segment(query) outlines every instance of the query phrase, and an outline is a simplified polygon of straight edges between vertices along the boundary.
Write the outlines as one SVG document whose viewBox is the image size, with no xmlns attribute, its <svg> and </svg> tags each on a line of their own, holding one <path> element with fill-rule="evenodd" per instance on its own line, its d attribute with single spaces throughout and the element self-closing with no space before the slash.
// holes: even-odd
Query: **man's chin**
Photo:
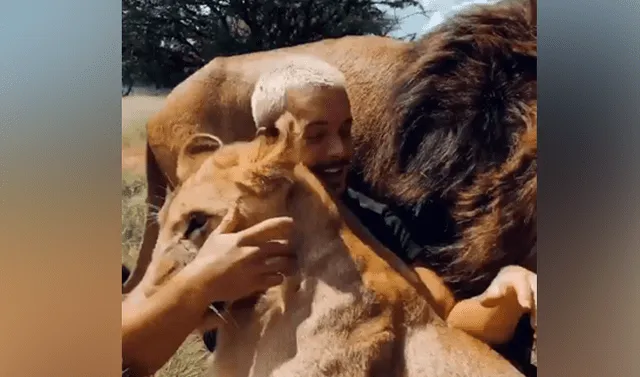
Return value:
<svg viewBox="0 0 640 377">
<path fill-rule="evenodd" d="M 340 181 L 332 182 L 326 182 L 325 185 L 327 189 L 328 190 L 333 194 L 337 196 L 341 196 L 344 191 L 346 187 L 344 180 Z"/>
<path fill-rule="evenodd" d="M 340 195 L 343 193 L 346 187 L 346 172 L 344 171 L 338 174 L 328 174 L 324 172 L 320 171 L 320 172 L 312 170 L 315 176 L 322 182 L 323 186 L 333 194 Z"/>
</svg>

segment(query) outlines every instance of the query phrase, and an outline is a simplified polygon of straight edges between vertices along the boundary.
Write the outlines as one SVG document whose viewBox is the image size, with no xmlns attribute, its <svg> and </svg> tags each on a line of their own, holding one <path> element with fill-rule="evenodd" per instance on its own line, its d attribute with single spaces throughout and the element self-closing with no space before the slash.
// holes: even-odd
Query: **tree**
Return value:
<svg viewBox="0 0 640 377">
<path fill-rule="evenodd" d="M 422 7 L 419 0 L 123 0 L 122 17 L 122 86 L 129 89 L 135 84 L 154 85 L 158 88 L 171 88 L 215 57 L 272 49 L 347 35 L 387 35 L 397 27 L 398 19 L 382 9 L 400 9 L 410 6 Z"/>
</svg>

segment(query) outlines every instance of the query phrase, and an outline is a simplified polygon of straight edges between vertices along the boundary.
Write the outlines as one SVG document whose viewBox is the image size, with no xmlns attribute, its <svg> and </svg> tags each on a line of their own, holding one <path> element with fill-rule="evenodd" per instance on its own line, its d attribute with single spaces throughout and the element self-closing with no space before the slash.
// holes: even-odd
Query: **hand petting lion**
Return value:
<svg viewBox="0 0 640 377">
<path fill-rule="evenodd" d="M 327 139 L 344 140 L 344 135 L 352 134 L 353 151 L 347 174 L 346 200 L 350 209 L 379 240 L 411 266 L 426 266 L 434 271 L 459 303 L 483 293 L 504 267 L 511 265 L 536 268 L 529 253 L 536 242 L 537 151 L 535 134 L 527 144 L 520 143 L 536 125 L 527 114 L 536 110 L 537 82 L 537 31 L 534 1 L 516 0 L 473 7 L 447 21 L 418 41 L 409 43 L 381 37 L 345 37 L 271 51 L 215 59 L 177 87 L 168 98 L 165 107 L 148 123 L 147 177 L 149 184 L 148 203 L 156 208 L 164 205 L 165 189 L 179 186 L 178 157 L 181 147 L 196 133 L 214 134 L 226 143 L 253 139 L 257 125 L 252 114 L 251 96 L 261 75 L 292 55 L 307 54 L 328 62 L 343 72 L 353 116 L 351 122 L 339 118 L 340 110 L 335 113 L 329 133 L 309 134 L 303 141 L 320 151 Z M 150 219 L 146 229 L 138 263 L 124 291 L 136 285 L 151 259 L 151 252 L 158 236 L 158 226 Z M 347 164 L 340 158 L 332 158 L 310 166 L 331 182 L 343 176 Z M 330 150 L 338 156 L 343 152 Z"/>
</svg>

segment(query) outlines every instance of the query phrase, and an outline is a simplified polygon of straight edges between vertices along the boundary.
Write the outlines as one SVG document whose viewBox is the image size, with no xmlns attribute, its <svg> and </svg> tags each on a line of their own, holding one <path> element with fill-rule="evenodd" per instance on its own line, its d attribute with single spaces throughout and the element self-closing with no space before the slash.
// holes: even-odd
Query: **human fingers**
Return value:
<svg viewBox="0 0 640 377">
<path fill-rule="evenodd" d="M 528 310 L 531 310 L 533 306 L 533 294 L 532 289 L 529 278 L 527 276 L 526 278 L 514 279 L 513 283 L 512 283 L 517 296 L 518 301 L 521 307 Z"/>
<path fill-rule="evenodd" d="M 535 309 L 532 309 L 530 317 L 530 324 L 532 328 L 534 331 L 537 330 L 537 308 L 533 308 Z"/>
<path fill-rule="evenodd" d="M 257 269 L 258 272 L 264 274 L 269 274 L 280 273 L 286 276 L 288 276 L 294 273 L 297 267 L 297 262 L 295 257 L 291 256 L 277 256 L 265 260 Z"/>
<path fill-rule="evenodd" d="M 533 329 L 537 331 L 537 274 L 531 274 L 529 278 L 529 280 L 533 294 L 533 307 L 531 311 L 531 324 Z"/>
<path fill-rule="evenodd" d="M 239 240 L 238 246 L 254 246 L 273 239 L 289 238 L 293 229 L 293 219 L 290 217 L 275 217 L 263 221 L 237 233 Z"/>
<path fill-rule="evenodd" d="M 233 232 L 239 221 L 239 217 L 237 208 L 234 204 L 233 206 L 229 208 L 229 209 L 225 215 L 222 219 L 221 222 L 211 234 L 214 235 L 220 234 L 229 233 Z"/>
<path fill-rule="evenodd" d="M 294 256 L 295 254 L 294 250 L 292 249 L 288 240 L 273 240 L 261 244 L 261 245 L 243 247 L 251 249 L 251 253 L 250 258 L 254 260 L 262 261 L 269 258 L 280 256 Z"/>
<path fill-rule="evenodd" d="M 482 305 L 486 307 L 492 307 L 497 306 L 506 295 L 507 293 L 507 287 L 504 283 L 494 281 L 490 286 L 484 293 L 479 296 L 479 300 Z"/>
<path fill-rule="evenodd" d="M 532 273 L 532 274 L 529 275 L 529 282 L 533 295 L 534 306 L 537 307 L 537 274 Z"/>
<path fill-rule="evenodd" d="M 263 291 L 267 289 L 272 287 L 277 286 L 283 283 L 286 277 L 283 273 L 274 273 L 264 274 L 260 275 L 256 291 Z"/>
</svg>

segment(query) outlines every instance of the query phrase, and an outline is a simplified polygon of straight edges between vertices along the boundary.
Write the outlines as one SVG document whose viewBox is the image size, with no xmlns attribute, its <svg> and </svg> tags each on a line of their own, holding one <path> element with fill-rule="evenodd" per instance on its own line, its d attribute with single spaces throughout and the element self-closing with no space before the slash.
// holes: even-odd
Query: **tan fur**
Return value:
<svg viewBox="0 0 640 377">
<path fill-rule="evenodd" d="M 497 168 L 506 162 L 499 156 L 488 161 L 482 160 L 485 149 L 476 151 L 472 161 L 461 161 L 462 169 L 471 172 L 468 177 L 461 177 L 442 167 L 453 161 L 447 153 L 466 157 L 464 150 L 456 146 L 457 140 L 439 142 L 439 137 L 448 138 L 447 132 L 453 135 L 476 135 L 465 119 L 459 121 L 461 131 L 450 124 L 454 120 L 447 112 L 459 112 L 460 106 L 468 108 L 479 98 L 492 98 L 481 93 L 486 73 L 483 69 L 489 61 L 515 56 L 526 64 L 537 58 L 535 31 L 522 20 L 526 10 L 521 6 L 495 5 L 440 28 L 419 42 L 407 43 L 388 38 L 369 36 L 334 39 L 271 51 L 215 59 L 173 90 L 165 106 L 148 124 L 147 173 L 149 188 L 148 203 L 155 207 L 162 207 L 166 187 L 173 188 L 177 183 L 177 159 L 180 149 L 191 135 L 201 132 L 214 134 L 226 143 L 241 140 L 250 140 L 256 132 L 251 112 L 250 100 L 254 85 L 260 74 L 291 53 L 316 56 L 339 68 L 345 75 L 354 118 L 352 132 L 356 149 L 354 166 L 363 170 L 365 180 L 398 205 L 414 206 L 420 196 L 427 197 L 450 188 L 454 197 L 470 187 L 455 185 L 465 180 L 476 181 L 476 175 Z M 433 112 L 434 125 L 429 127 L 408 127 L 414 132 L 426 132 L 425 128 L 438 133 L 426 145 L 442 145 L 446 153 L 430 155 L 429 147 L 421 153 L 431 159 L 427 164 L 415 158 L 408 162 L 402 160 L 399 149 L 405 148 L 402 143 L 417 142 L 422 138 L 399 130 L 415 119 L 421 119 L 421 98 L 438 99 L 440 91 L 447 91 L 447 97 L 440 102 L 443 109 Z M 158 233 L 158 226 L 148 219 L 137 266 L 123 288 L 126 293 L 139 282 L 148 264 Z M 506 252 L 502 250 L 475 265 L 480 280 L 458 297 L 467 297 L 482 292 L 492 277 L 493 263 Z M 508 91 L 510 98 L 503 98 L 505 104 L 535 96 L 535 71 L 521 76 Z M 494 124 L 498 134 L 508 135 L 513 129 L 516 134 L 523 123 L 509 119 Z M 483 148 L 500 151 L 513 149 L 509 141 L 491 139 Z M 461 75 L 451 63 L 457 58 L 472 69 Z M 408 166 L 429 166 L 429 174 L 422 175 L 419 171 L 407 172 Z M 505 266 L 508 259 L 519 259 L 523 251 L 518 250 L 516 254 L 497 263 Z M 449 284 L 459 281 L 461 276 L 454 273 L 446 279 Z M 458 232 L 462 238 L 470 239 L 463 227 Z M 485 256 L 495 250 L 486 248 L 478 255 Z M 477 117 L 492 118 L 476 110 Z M 473 142 L 479 145 L 485 139 L 478 137 Z M 470 51 L 468 56 L 460 57 L 462 51 Z M 461 269 L 471 265 L 462 260 Z M 535 22 L 535 14 L 528 16 Z M 467 254 L 459 253 L 460 260 Z"/>
<path fill-rule="evenodd" d="M 337 39 L 328 39 L 314 43 L 276 50 L 229 57 L 216 58 L 175 88 L 166 100 L 165 105 L 147 124 L 147 169 L 161 174 L 148 175 L 149 192 L 148 201 L 152 207 L 162 207 L 165 186 L 173 187 L 176 183 L 177 158 L 180 150 L 190 136 L 199 132 L 214 134 L 225 143 L 251 140 L 256 132 L 251 110 L 251 98 L 255 83 L 261 74 L 271 67 L 270 63 L 286 58 L 287 53 L 304 53 L 321 58 L 339 68 L 346 75 L 349 97 L 357 99 L 352 105 L 354 121 L 353 133 L 356 140 L 366 134 L 366 128 L 373 123 L 368 119 L 377 118 L 384 112 L 389 90 L 394 79 L 410 61 L 402 55 L 409 50 L 409 44 L 389 38 L 370 36 L 354 36 Z M 126 293 L 137 285 L 145 271 L 157 237 L 157 225 L 150 221 L 146 225 L 139 261 L 123 288 Z"/>
<path fill-rule="evenodd" d="M 449 328 L 432 310 L 428 301 L 429 294 L 415 273 L 374 239 L 357 220 L 327 191 L 313 174 L 296 160 L 292 134 L 285 132 L 276 140 L 262 136 L 251 142 L 228 145 L 218 149 L 210 148 L 205 158 L 180 158 L 179 162 L 192 166 L 182 168 L 195 173 L 179 183 L 173 198 L 164 205 L 158 246 L 154 258 L 162 258 L 180 242 L 193 243 L 182 238 L 189 212 L 195 209 L 212 214 L 210 228 L 214 227 L 230 206 L 238 209 L 240 229 L 272 216 L 288 215 L 294 218 L 296 228 L 293 243 L 299 262 L 299 274 L 261 295 L 255 305 L 230 306 L 232 320 L 219 328 L 211 376 L 293 377 L 304 376 L 392 376 L 423 377 L 480 376 L 492 377 L 521 375 L 512 365 L 484 344 L 457 330 Z M 199 142 L 197 136 L 189 142 Z M 187 151 L 199 148 L 182 148 Z"/>
</svg>

